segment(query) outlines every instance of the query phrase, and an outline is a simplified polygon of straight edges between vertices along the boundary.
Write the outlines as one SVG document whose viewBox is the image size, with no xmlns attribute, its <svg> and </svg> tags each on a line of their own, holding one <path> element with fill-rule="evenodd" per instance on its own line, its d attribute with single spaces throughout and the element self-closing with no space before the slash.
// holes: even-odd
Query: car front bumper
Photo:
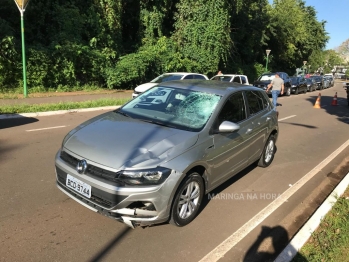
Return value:
<svg viewBox="0 0 349 262">
<path fill-rule="evenodd" d="M 133 228 L 137 226 L 148 226 L 153 224 L 157 224 L 165 222 L 169 219 L 170 206 L 174 182 L 171 176 L 160 185 L 140 186 L 120 186 L 100 177 L 93 177 L 89 175 L 79 174 L 75 169 L 60 158 L 60 151 L 56 156 L 56 184 L 59 189 L 77 202 L 93 211 L 121 222 Z M 70 188 L 66 185 L 67 174 L 91 186 L 91 197 L 89 198 Z"/>
</svg>

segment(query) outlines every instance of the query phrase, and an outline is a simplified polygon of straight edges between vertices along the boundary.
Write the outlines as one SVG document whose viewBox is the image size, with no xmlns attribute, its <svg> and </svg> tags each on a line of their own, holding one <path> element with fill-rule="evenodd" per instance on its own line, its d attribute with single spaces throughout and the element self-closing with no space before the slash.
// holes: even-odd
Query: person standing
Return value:
<svg viewBox="0 0 349 262">
<path fill-rule="evenodd" d="M 272 96 L 274 108 L 275 112 L 276 111 L 277 101 L 277 99 L 280 94 L 282 95 L 284 92 L 284 82 L 282 78 L 280 78 L 280 76 L 278 72 L 276 72 L 275 75 L 275 77 L 267 87 L 266 91 L 267 93 L 272 86 Z"/>
</svg>

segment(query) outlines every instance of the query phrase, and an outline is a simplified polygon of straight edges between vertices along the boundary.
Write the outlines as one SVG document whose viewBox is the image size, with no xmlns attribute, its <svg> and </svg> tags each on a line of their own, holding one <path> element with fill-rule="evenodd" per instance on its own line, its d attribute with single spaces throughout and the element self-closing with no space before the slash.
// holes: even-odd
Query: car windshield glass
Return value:
<svg viewBox="0 0 349 262">
<path fill-rule="evenodd" d="M 157 86 L 140 95 L 126 104 L 121 108 L 118 111 L 132 118 L 153 123 L 159 125 L 196 132 L 201 130 L 205 125 L 216 108 L 221 96 L 213 94 L 190 90 Z"/>
<path fill-rule="evenodd" d="M 291 77 L 291 83 L 293 84 L 297 84 L 298 80 L 298 78 L 296 77 Z"/>
<path fill-rule="evenodd" d="M 214 80 L 221 81 L 230 82 L 232 80 L 232 76 L 216 76 L 214 77 L 210 80 Z"/>
<path fill-rule="evenodd" d="M 180 80 L 183 76 L 184 75 L 176 74 L 174 75 L 168 74 L 164 75 L 161 75 L 151 81 L 151 83 L 160 83 L 168 81 L 176 80 Z"/>
<path fill-rule="evenodd" d="M 270 81 L 274 79 L 275 78 L 275 74 L 265 74 L 267 75 L 263 75 L 257 80 L 262 81 Z"/>
</svg>

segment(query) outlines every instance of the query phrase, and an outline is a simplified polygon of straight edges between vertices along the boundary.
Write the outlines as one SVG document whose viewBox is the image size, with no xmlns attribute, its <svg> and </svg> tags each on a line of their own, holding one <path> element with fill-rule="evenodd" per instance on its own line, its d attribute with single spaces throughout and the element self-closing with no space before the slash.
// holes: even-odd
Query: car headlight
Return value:
<svg viewBox="0 0 349 262">
<path fill-rule="evenodd" d="M 155 185 L 163 183 L 171 173 L 171 169 L 169 169 L 161 167 L 157 167 L 157 168 L 150 169 L 136 170 L 124 170 L 117 173 L 116 172 L 115 181 L 122 182 L 132 185 Z"/>
<path fill-rule="evenodd" d="M 296 85 L 292 85 L 293 88 L 297 86 Z"/>
</svg>

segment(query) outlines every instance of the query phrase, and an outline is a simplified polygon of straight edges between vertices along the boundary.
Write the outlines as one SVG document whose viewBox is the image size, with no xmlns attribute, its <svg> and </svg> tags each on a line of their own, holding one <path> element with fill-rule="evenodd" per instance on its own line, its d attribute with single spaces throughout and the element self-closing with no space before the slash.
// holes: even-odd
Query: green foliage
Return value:
<svg viewBox="0 0 349 262">
<path fill-rule="evenodd" d="M 29 3 L 24 14 L 27 67 L 27 84 L 30 92 L 49 90 L 70 90 L 74 87 L 93 86 L 106 87 L 110 89 L 129 89 L 149 80 L 164 72 L 189 71 L 212 75 L 221 70 L 226 73 L 244 73 L 251 79 L 256 78 L 264 69 L 266 48 L 272 49 L 269 67 L 288 72 L 301 66 L 304 59 L 315 66 L 334 63 L 339 60 L 333 54 L 329 56 L 323 52 L 328 36 L 324 29 L 325 21 L 317 21 L 315 8 L 308 6 L 301 0 L 275 0 L 272 6 L 268 0 L 146 0 L 94 0 L 90 1 L 76 0 L 38 0 Z M 20 15 L 13 0 L 2 0 L 0 7 L 0 90 L 16 89 L 23 84 L 21 44 Z"/>
<path fill-rule="evenodd" d="M 349 242 L 349 218 L 348 214 L 349 210 L 349 200 L 340 196 L 330 212 L 325 217 L 316 231 L 312 235 L 308 242 L 302 248 L 300 252 L 293 260 L 294 262 L 309 261 L 348 261 L 348 253 L 347 249 Z"/>
<path fill-rule="evenodd" d="M 230 29 L 228 5 L 225 1 L 207 0 L 183 0 L 178 3 L 177 7 L 178 11 L 175 15 L 175 31 L 172 38 L 176 44 L 176 55 L 177 61 L 183 61 L 182 65 L 187 69 L 191 69 L 198 72 L 206 73 L 218 71 L 220 62 L 226 63 L 228 55 L 231 49 L 232 44 L 229 33 Z"/>
</svg>

